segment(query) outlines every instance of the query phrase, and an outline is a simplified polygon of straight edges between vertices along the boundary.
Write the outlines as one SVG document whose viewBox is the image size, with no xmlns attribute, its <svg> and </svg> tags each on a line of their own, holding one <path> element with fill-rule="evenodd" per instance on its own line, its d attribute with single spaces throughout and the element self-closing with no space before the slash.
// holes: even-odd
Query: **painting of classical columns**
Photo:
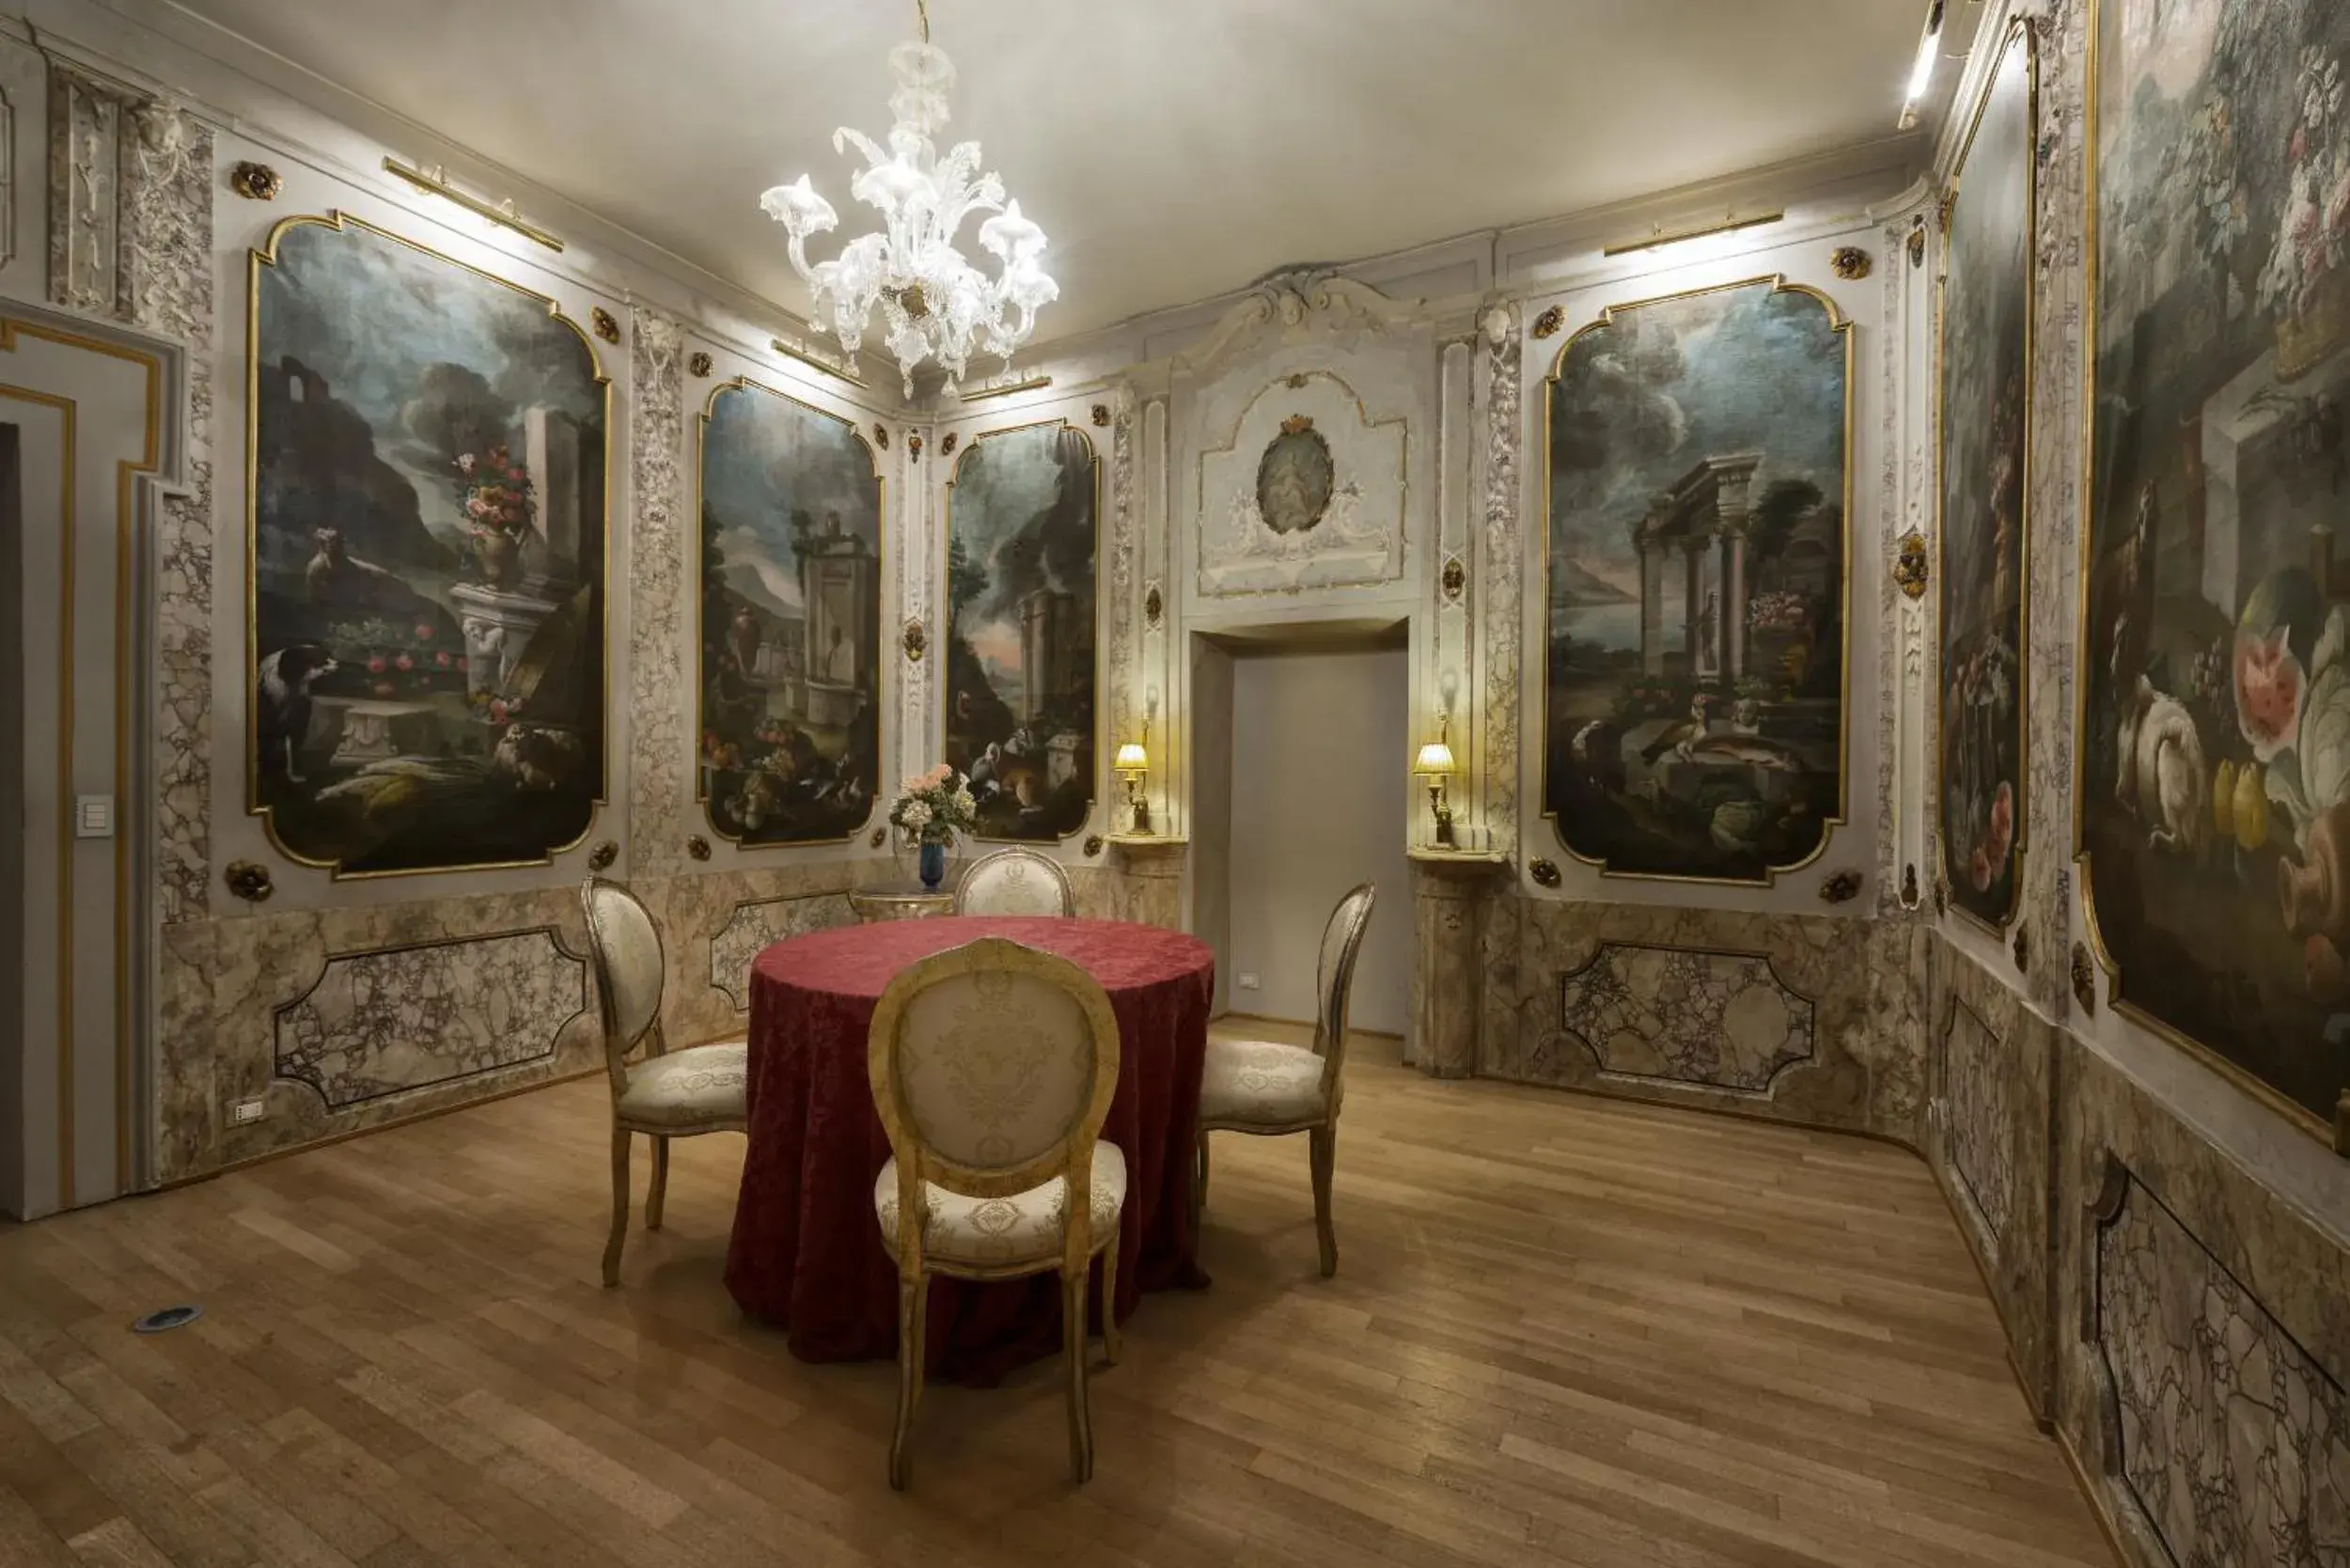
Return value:
<svg viewBox="0 0 2350 1568">
<path fill-rule="evenodd" d="M 1608 310 L 1562 347 L 1548 384 L 1545 808 L 1566 851 L 1609 873 L 1761 884 L 1816 856 L 1844 812 L 1848 329 L 1822 295 L 1765 279 Z"/>
<path fill-rule="evenodd" d="M 604 788 L 607 384 L 586 335 L 546 297 L 347 216 L 289 218 L 253 256 L 248 396 L 250 451 L 249 801 L 282 853 L 343 876 L 541 863 L 585 838 Z"/>
<path fill-rule="evenodd" d="M 944 760 L 971 777 L 981 838 L 1055 841 L 1081 831 L 1090 812 L 1096 772 L 1096 652 L 1099 463 L 1085 433 L 1057 421 L 994 433 L 971 441 L 958 457 L 948 493 L 947 555 L 950 622 L 945 676 L 947 708 Z"/>
</svg>

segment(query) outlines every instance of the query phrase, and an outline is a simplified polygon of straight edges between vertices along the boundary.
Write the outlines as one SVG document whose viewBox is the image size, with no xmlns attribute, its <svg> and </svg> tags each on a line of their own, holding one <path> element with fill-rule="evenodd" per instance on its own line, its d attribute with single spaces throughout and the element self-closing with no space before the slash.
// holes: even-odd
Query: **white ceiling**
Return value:
<svg viewBox="0 0 2350 1568">
<path fill-rule="evenodd" d="M 1040 340 L 1234 289 L 1282 264 L 1356 258 L 1498 226 L 1559 215 L 1891 134 L 1922 21 L 1923 0 L 932 0 L 933 37 L 959 66 L 952 137 L 976 137 L 1026 211 L 1045 227 L 1063 300 L 1040 321 Z M 845 232 L 863 231 L 829 136 L 836 125 L 887 131 L 885 51 L 914 30 L 914 0 L 180 0 L 197 15 L 391 109 L 726 278 L 797 311 L 806 304 L 759 193 L 806 170 L 842 211 Z"/>
</svg>

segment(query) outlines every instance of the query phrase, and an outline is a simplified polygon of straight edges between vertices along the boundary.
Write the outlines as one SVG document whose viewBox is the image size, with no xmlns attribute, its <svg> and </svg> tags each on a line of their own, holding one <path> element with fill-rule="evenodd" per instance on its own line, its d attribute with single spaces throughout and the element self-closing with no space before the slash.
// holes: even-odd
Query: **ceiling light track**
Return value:
<svg viewBox="0 0 2350 1568">
<path fill-rule="evenodd" d="M 1656 250 L 1694 241 L 1778 223 L 1784 219 L 1783 210 L 1741 218 L 1732 216 L 1721 223 L 1707 227 L 1668 233 L 1658 232 L 1649 237 L 1628 240 L 1606 246 L 1602 253 L 1604 258 L 1611 259 L 1632 253 Z"/>
<path fill-rule="evenodd" d="M 771 347 L 776 352 L 801 364 L 834 377 L 858 388 L 865 388 L 868 384 L 864 379 L 849 369 L 818 357 L 777 337 L 771 339 Z"/>
<path fill-rule="evenodd" d="M 566 248 L 562 238 L 517 214 L 511 197 L 501 203 L 494 203 L 451 185 L 446 180 L 445 169 L 437 165 L 428 170 L 387 156 L 382 161 L 384 170 L 423 191 L 441 197 L 494 224 L 514 231 L 534 242 L 560 254 Z"/>
<path fill-rule="evenodd" d="M 1918 122 L 1920 108 L 1932 85 L 1940 54 L 1940 40 L 1945 19 L 1947 0 L 1930 0 L 1919 44 L 1897 128 L 1904 132 L 1913 129 Z"/>
</svg>

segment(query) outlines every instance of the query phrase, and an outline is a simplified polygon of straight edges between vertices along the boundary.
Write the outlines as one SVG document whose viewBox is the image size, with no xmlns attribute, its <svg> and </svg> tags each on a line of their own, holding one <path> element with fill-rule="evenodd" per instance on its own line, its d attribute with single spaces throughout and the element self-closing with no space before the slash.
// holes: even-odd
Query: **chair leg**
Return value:
<svg viewBox="0 0 2350 1568">
<path fill-rule="evenodd" d="M 901 1386 L 889 1463 L 890 1483 L 894 1489 L 904 1490 L 911 1481 L 911 1433 L 923 1385 L 926 1356 L 926 1328 L 929 1277 L 926 1272 L 913 1281 L 901 1280 L 901 1310 L 899 1346 Z"/>
<path fill-rule="evenodd" d="M 631 1133 L 616 1125 L 612 1133 L 611 1159 L 613 1200 L 610 1231 L 603 1261 L 603 1280 L 606 1287 L 617 1286 L 629 1214 L 630 1184 Z"/>
<path fill-rule="evenodd" d="M 1121 1353 L 1121 1331 L 1117 1319 L 1116 1303 L 1120 1240 L 1114 1233 L 1102 1254 L 1101 1278 L 1101 1298 L 1104 1310 L 1102 1327 L 1106 1357 L 1111 1365 L 1119 1364 Z"/>
<path fill-rule="evenodd" d="M 653 1158 L 651 1178 L 646 1211 L 646 1228 L 649 1231 L 659 1231 L 663 1224 L 666 1184 L 669 1167 L 670 1137 L 655 1136 L 650 1138 Z"/>
<path fill-rule="evenodd" d="M 1195 1189 L 1199 1205 L 1204 1206 L 1210 1174 L 1210 1151 L 1208 1131 L 1202 1129 L 1197 1136 L 1197 1154 Z"/>
<path fill-rule="evenodd" d="M 1333 1122 L 1310 1130 L 1310 1159 L 1322 1275 L 1326 1278 L 1335 1276 L 1338 1256 L 1332 1216 L 1332 1179 L 1334 1168 L 1336 1128 Z"/>
<path fill-rule="evenodd" d="M 1086 1271 L 1063 1278 L 1065 1355 L 1067 1365 L 1071 1456 L 1073 1479 L 1080 1483 L 1089 1481 L 1093 1466 L 1093 1449 L 1087 1392 Z"/>
</svg>

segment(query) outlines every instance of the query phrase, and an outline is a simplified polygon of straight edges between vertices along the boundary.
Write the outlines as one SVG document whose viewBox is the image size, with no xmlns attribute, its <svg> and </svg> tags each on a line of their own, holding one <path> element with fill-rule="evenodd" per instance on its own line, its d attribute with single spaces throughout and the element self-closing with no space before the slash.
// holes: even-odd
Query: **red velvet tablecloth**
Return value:
<svg viewBox="0 0 2350 1568">
<path fill-rule="evenodd" d="M 898 1297 L 895 1262 L 883 1246 L 871 1189 L 891 1151 L 870 1092 L 867 1035 L 880 994 L 907 964 L 986 935 L 1003 936 L 1076 962 L 1104 985 L 1120 1024 L 1120 1075 L 1102 1135 L 1125 1153 L 1130 1185 L 1121 1221 L 1116 1312 L 1122 1323 L 1145 1290 L 1203 1286 L 1186 1199 L 1214 976 L 1214 951 L 1194 937 L 1155 927 L 1073 919 L 959 917 L 837 928 L 770 946 L 753 964 L 748 1045 L 748 1144 L 726 1271 L 727 1287 L 745 1312 L 787 1327 L 792 1353 L 810 1362 L 895 1356 Z M 1055 1275 L 981 1284 L 935 1277 L 930 1296 L 929 1376 L 988 1384 L 1021 1363 L 1059 1352 L 1060 1312 Z"/>
</svg>

